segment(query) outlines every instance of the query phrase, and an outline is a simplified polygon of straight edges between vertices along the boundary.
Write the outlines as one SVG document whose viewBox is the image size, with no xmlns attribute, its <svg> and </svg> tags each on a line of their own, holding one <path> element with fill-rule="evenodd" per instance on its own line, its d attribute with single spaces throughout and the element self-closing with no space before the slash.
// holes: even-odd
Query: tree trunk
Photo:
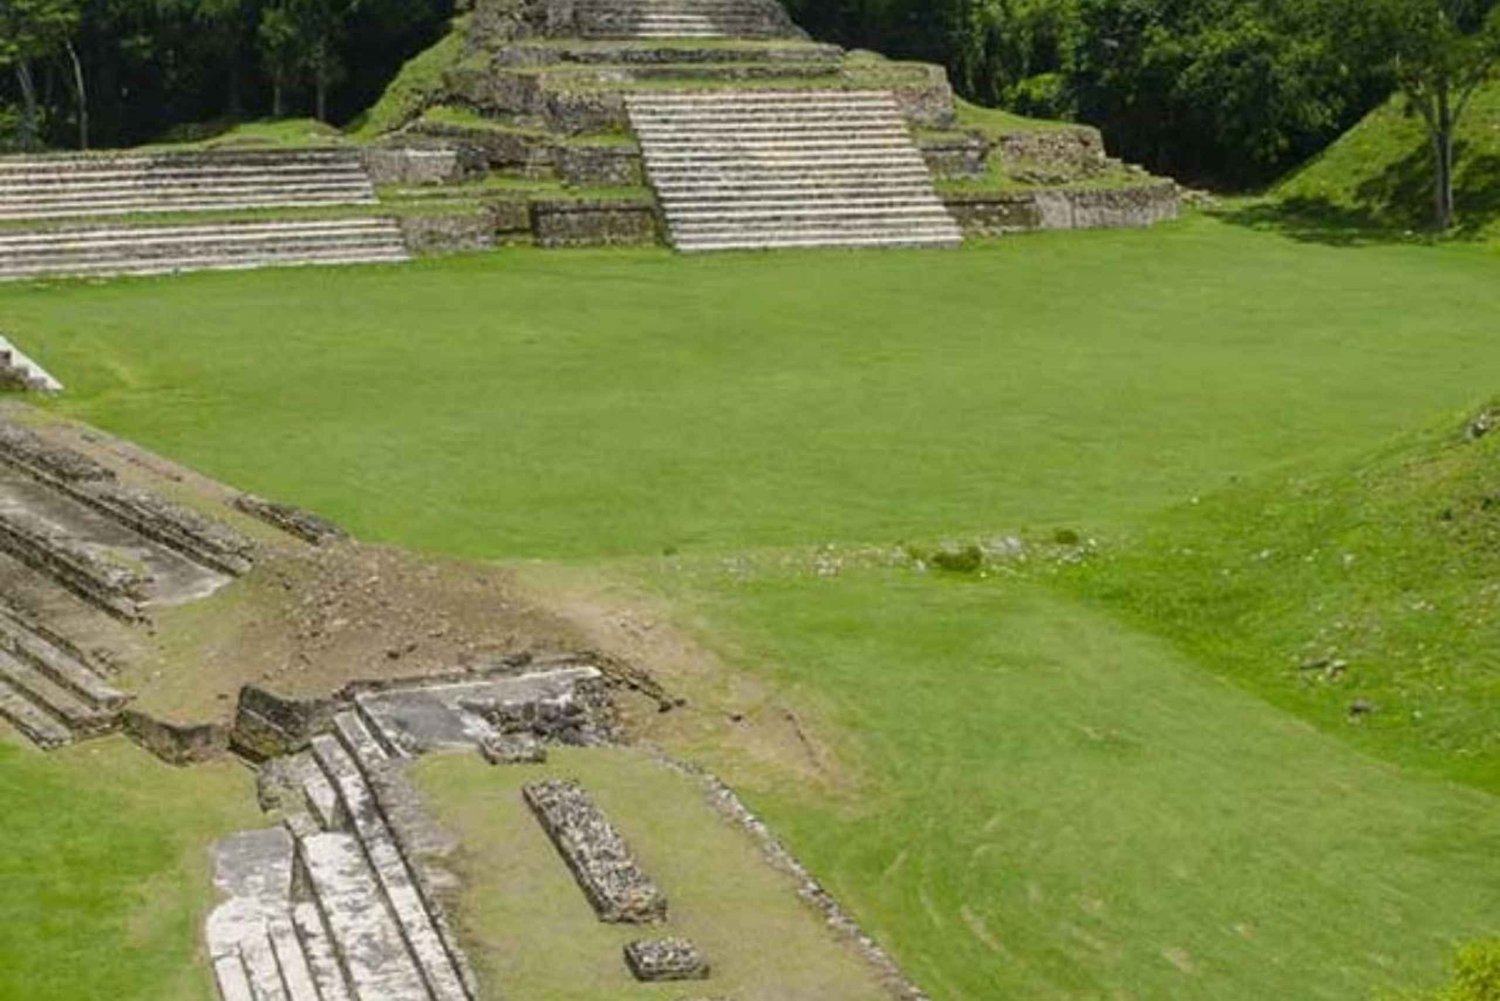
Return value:
<svg viewBox="0 0 1500 1001">
<path fill-rule="evenodd" d="M 279 119 L 284 116 L 284 89 L 279 77 L 273 79 L 272 88 L 272 118 Z"/>
<path fill-rule="evenodd" d="M 15 73 L 22 99 L 22 115 L 20 129 L 20 145 L 23 150 L 29 152 L 35 150 L 37 145 L 39 125 L 38 99 L 35 82 L 29 61 L 22 59 L 15 63 Z"/>
<path fill-rule="evenodd" d="M 320 122 L 327 122 L 328 77 L 325 66 L 320 62 L 315 73 L 316 80 L 315 85 L 316 94 L 315 105 L 315 117 Z"/>
<path fill-rule="evenodd" d="M 73 69 L 75 89 L 77 100 L 80 150 L 90 149 L 90 128 L 88 96 L 83 65 L 71 40 L 67 40 L 65 44 Z"/>
<path fill-rule="evenodd" d="M 1439 94 L 1432 137 L 1435 160 L 1434 196 L 1435 200 L 1435 224 L 1439 232 L 1446 232 L 1454 223 L 1454 154 L 1455 124 L 1449 96 L 1445 90 Z"/>
</svg>

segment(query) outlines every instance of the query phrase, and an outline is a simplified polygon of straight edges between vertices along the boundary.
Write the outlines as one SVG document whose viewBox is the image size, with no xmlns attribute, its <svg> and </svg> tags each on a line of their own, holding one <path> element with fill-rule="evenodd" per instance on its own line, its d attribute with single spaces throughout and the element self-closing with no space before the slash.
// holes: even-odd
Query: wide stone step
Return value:
<svg viewBox="0 0 1500 1001">
<path fill-rule="evenodd" d="M 353 1001 L 336 949 L 316 904 L 304 901 L 293 906 L 292 918 L 321 1001 Z"/>
<path fill-rule="evenodd" d="M 220 271 L 251 270 L 269 267 L 344 266 L 405 262 L 411 259 L 405 250 L 373 249 L 366 250 L 349 250 L 323 253 L 307 252 L 279 255 L 244 255 L 233 257 L 205 257 L 201 256 L 133 262 L 127 259 L 109 263 L 75 265 L 64 262 L 49 266 L 35 267 L 9 267 L 0 265 L 0 280 L 20 280 L 46 278 L 91 277 L 139 277 L 200 271 Z"/>
<path fill-rule="evenodd" d="M 679 201 L 667 204 L 671 211 L 684 222 L 710 217 L 721 218 L 771 216 L 775 217 L 872 214 L 882 212 L 891 215 L 925 214 L 940 218 L 947 218 L 946 210 L 930 196 L 903 198 L 793 198 L 747 201 L 706 200 L 694 202 Z"/>
<path fill-rule="evenodd" d="M 0 649 L 0 680 L 4 680 L 11 688 L 27 697 L 41 709 L 54 717 L 76 735 L 89 735 L 103 732 L 112 726 L 116 717 L 113 711 L 89 703 L 55 682 L 31 665 Z"/>
<path fill-rule="evenodd" d="M 116 227 L 75 227 L 0 234 L 0 253 L 36 254 L 86 252 L 95 248 L 131 247 L 146 248 L 200 248 L 211 246 L 253 245 L 263 243 L 286 245 L 299 238 L 318 239 L 348 236 L 363 238 L 375 236 L 399 236 L 399 227 L 389 220 L 368 219 L 270 224 L 228 223 L 216 226 L 207 225 Z"/>
<path fill-rule="evenodd" d="M 73 655 L 0 610 L 0 648 L 27 663 L 85 702 L 107 709 L 119 709 L 131 696 L 111 686 L 104 677 Z"/>
<path fill-rule="evenodd" d="M 365 760 L 384 760 L 384 754 L 357 715 L 347 711 L 334 718 L 339 738 L 323 735 L 313 739 L 312 751 L 335 787 L 372 868 L 429 987 L 435 1001 L 470 1001 L 463 980 L 441 937 L 419 889 L 416 880 L 383 816 L 355 755 Z"/>
<path fill-rule="evenodd" d="M 771 234 L 763 236 L 751 234 L 738 234 L 716 238 L 704 238 L 674 242 L 675 248 L 686 253 L 750 250 L 847 248 L 917 249 L 922 248 L 951 248 L 961 245 L 961 238 L 942 233 L 929 234 L 906 232 L 896 234 L 856 235 L 840 232 L 821 233 L 809 231 L 796 234 Z"/>
<path fill-rule="evenodd" d="M 41 709 L 31 700 L 0 677 L 0 719 L 4 719 L 41 748 L 49 749 L 72 743 L 74 736 L 61 722 Z"/>
<path fill-rule="evenodd" d="M 348 977 L 355 1001 L 430 1001 L 430 994 L 405 941 L 398 922 L 382 892 L 380 883 L 370 868 L 358 838 L 349 834 L 329 832 L 310 835 L 298 840 L 298 856 Z"/>
</svg>

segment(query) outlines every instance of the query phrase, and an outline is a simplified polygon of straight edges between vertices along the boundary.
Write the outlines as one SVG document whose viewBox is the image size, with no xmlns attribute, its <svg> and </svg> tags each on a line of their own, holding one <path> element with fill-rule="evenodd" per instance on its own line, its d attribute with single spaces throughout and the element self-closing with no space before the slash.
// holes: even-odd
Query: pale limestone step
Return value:
<svg viewBox="0 0 1500 1001">
<path fill-rule="evenodd" d="M 73 741 L 73 735 L 62 723 L 40 709 L 29 698 L 0 678 L 0 719 L 5 719 L 40 748 L 47 749 L 63 746 Z"/>
<path fill-rule="evenodd" d="M 341 833 L 321 833 L 298 840 L 299 855 L 334 944 L 343 961 L 355 1001 L 431 1001 L 427 987 L 407 947 L 399 925 L 367 863 L 363 849 L 355 836 Z"/>
<path fill-rule="evenodd" d="M 276 964 L 290 1001 L 321 1001 L 320 993 L 315 981 L 301 942 L 288 915 L 268 917 L 266 924 L 267 937 L 272 949 Z"/>
<path fill-rule="evenodd" d="M 218 957 L 214 961 L 214 972 L 222 1001 L 258 1001 L 252 990 L 249 978 L 243 962 L 238 953 Z"/>
<path fill-rule="evenodd" d="M 79 698 L 96 706 L 115 709 L 123 705 L 130 696 L 109 684 L 107 680 L 67 651 L 58 647 L 44 637 L 37 635 L 16 621 L 0 612 L 0 647 L 47 676 L 55 683 L 69 690 Z"/>
<path fill-rule="evenodd" d="M 383 761 L 385 756 L 356 714 L 344 711 L 335 718 L 339 739 L 325 735 L 314 738 L 311 750 L 334 785 L 404 935 L 432 991 L 434 1001 L 469 1001 L 462 978 L 447 950 L 406 861 L 379 808 L 355 755 L 366 761 Z"/>
<path fill-rule="evenodd" d="M 0 649 L 0 678 L 13 689 L 29 699 L 41 710 L 52 716 L 76 736 L 86 736 L 103 732 L 112 726 L 116 717 L 113 711 L 90 704 L 71 691 L 59 685 L 32 665 Z"/>
<path fill-rule="evenodd" d="M 304 902 L 295 905 L 292 914 L 293 924 L 301 941 L 310 972 L 317 988 L 320 1001 L 353 1001 L 349 986 L 320 912 L 315 904 Z"/>
<path fill-rule="evenodd" d="M 845 234 L 814 234 L 761 239 L 749 236 L 681 242 L 676 248 L 686 253 L 750 250 L 860 248 L 881 249 L 934 249 L 958 247 L 962 239 L 951 239 L 940 236 L 929 237 L 907 234 L 896 236 L 852 236 Z"/>
<path fill-rule="evenodd" d="M 252 991 L 257 1001 L 309 1001 L 306 997 L 292 996 L 282 978 L 281 970 L 269 938 L 263 928 L 258 933 L 247 936 L 239 942 L 238 953 L 244 965 Z"/>
</svg>

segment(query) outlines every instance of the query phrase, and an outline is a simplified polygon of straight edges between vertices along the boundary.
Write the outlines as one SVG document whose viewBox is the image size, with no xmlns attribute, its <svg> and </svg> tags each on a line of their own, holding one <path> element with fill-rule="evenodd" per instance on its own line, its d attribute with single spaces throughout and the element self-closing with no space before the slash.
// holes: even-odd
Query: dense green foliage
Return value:
<svg viewBox="0 0 1500 1001">
<path fill-rule="evenodd" d="M 28 143 L 26 79 L 34 95 L 35 131 L 48 146 L 82 146 L 81 108 L 87 110 L 89 141 L 98 146 L 128 145 L 160 137 L 173 128 L 224 119 L 253 118 L 280 111 L 314 113 L 325 90 L 327 118 L 346 120 L 367 106 L 379 95 L 402 62 L 440 37 L 453 10 L 450 0 L 103 0 L 0 0 L 0 149 Z"/>
<path fill-rule="evenodd" d="M 1451 984 L 1434 992 L 1411 997 L 1410 1001 L 1500 1001 L 1500 939 L 1491 939 L 1469 945 L 1460 950 L 1455 960 L 1455 977 Z"/>
<path fill-rule="evenodd" d="M 1177 176 L 1234 185 L 1262 183 L 1321 148 L 1387 95 L 1398 78 L 1396 55 L 1410 68 L 1425 15 L 1456 3 L 1482 14 L 1490 0 L 947 0 L 787 0 L 813 31 L 872 48 L 943 62 L 963 93 L 974 100 L 1050 117 L 1076 117 L 1102 127 L 1112 148 L 1130 159 Z M 1431 68 L 1432 45 L 1422 57 Z"/>
</svg>

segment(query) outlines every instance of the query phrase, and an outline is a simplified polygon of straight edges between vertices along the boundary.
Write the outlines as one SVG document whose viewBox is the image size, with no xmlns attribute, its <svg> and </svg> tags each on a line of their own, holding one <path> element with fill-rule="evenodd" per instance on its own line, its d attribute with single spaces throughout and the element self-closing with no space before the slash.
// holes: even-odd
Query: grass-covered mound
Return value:
<svg viewBox="0 0 1500 1001">
<path fill-rule="evenodd" d="M 1500 427 L 1475 439 L 1470 423 L 1456 416 L 1424 435 L 1399 442 L 1363 461 L 1238 484 L 1171 512 L 1120 554 L 1101 557 L 1078 575 L 1082 589 L 1236 682 L 1386 757 L 1429 765 L 1495 793 L 1500 790 Z"/>
<path fill-rule="evenodd" d="M 1310 163 L 1280 184 L 1272 193 L 1291 211 L 1352 227 L 1421 230 L 1431 227 L 1433 215 L 1433 154 L 1422 119 L 1398 96 L 1372 113 Z M 1500 236 L 1500 82 L 1496 82 L 1478 92 L 1459 132 L 1455 194 L 1459 233 L 1471 236 Z"/>
</svg>

